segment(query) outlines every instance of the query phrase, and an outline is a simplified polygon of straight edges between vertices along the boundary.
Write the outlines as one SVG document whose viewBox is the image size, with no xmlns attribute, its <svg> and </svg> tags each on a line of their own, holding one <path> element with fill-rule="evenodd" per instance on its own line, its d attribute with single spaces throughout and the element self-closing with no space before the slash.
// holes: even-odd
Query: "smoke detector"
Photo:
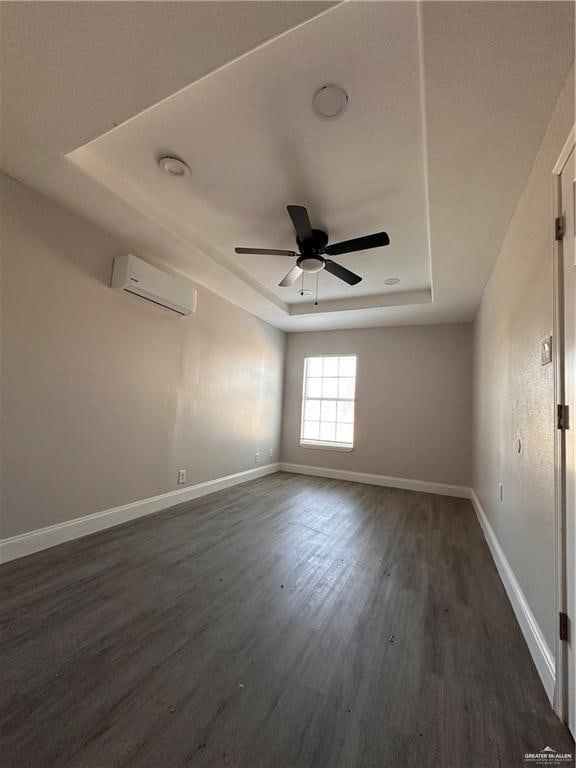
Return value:
<svg viewBox="0 0 576 768">
<path fill-rule="evenodd" d="M 164 156 L 158 159 L 158 167 L 165 172 L 173 176 L 180 177 L 184 177 L 189 176 L 191 172 L 189 166 L 182 160 L 176 157 L 168 156 Z"/>
<path fill-rule="evenodd" d="M 312 102 L 313 112 L 322 119 L 329 120 L 336 119 L 342 115 L 348 106 L 348 96 L 344 89 L 337 85 L 326 85 L 319 89 L 314 95 Z"/>
</svg>

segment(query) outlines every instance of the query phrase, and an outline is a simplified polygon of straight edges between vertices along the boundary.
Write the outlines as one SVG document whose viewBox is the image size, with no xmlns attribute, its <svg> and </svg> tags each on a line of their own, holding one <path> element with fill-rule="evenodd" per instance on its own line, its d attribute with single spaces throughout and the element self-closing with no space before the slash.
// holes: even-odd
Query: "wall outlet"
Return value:
<svg viewBox="0 0 576 768">
<path fill-rule="evenodd" d="M 178 476 L 177 483 L 180 484 L 185 484 L 186 480 L 186 469 L 182 469 L 178 471 Z"/>
<path fill-rule="evenodd" d="M 260 454 L 261 453 L 257 452 L 255 454 L 255 463 L 258 464 L 260 463 Z"/>
<path fill-rule="evenodd" d="M 499 499 L 502 503 L 503 499 L 503 483 L 499 483 Z"/>
<path fill-rule="evenodd" d="M 274 450 L 275 449 L 271 448 L 269 450 L 269 458 L 272 459 L 274 454 Z"/>
</svg>

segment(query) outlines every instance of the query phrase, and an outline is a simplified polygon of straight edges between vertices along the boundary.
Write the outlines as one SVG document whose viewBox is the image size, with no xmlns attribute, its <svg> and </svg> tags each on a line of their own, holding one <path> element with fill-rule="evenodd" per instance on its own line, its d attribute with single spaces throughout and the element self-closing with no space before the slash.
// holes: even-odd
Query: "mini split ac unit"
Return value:
<svg viewBox="0 0 576 768">
<path fill-rule="evenodd" d="M 197 300 L 197 292 L 186 278 L 173 275 L 165 272 L 130 254 L 115 258 L 114 262 L 111 287 L 116 290 L 134 295 L 147 301 L 179 315 L 184 316 L 195 313 Z"/>
</svg>

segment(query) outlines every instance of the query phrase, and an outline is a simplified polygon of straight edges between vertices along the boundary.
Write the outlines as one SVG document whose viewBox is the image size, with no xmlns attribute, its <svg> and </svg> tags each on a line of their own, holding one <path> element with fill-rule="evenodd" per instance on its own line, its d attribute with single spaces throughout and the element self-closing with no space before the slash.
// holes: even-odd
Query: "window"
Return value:
<svg viewBox="0 0 576 768">
<path fill-rule="evenodd" d="M 305 357 L 304 372 L 302 414 L 300 444 L 321 447 L 329 447 L 345 449 L 352 449 L 354 436 L 355 385 L 356 373 L 356 355 L 331 356 Z"/>
</svg>

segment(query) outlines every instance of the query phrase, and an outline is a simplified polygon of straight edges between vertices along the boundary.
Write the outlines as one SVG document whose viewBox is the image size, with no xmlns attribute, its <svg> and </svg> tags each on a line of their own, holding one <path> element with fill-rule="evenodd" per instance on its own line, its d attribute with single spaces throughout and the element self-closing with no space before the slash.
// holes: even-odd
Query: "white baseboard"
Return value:
<svg viewBox="0 0 576 768">
<path fill-rule="evenodd" d="M 226 488 L 279 471 L 279 464 L 275 463 L 226 476 L 106 510 L 2 540 L 0 540 L 0 563 L 23 557 L 50 547 L 100 531 L 137 518 L 148 515 Z"/>
<path fill-rule="evenodd" d="M 281 471 L 322 477 L 334 479 L 338 479 L 367 484 L 403 489 L 462 498 L 470 498 L 471 489 L 464 486 L 454 485 L 374 474 L 364 473 L 353 471 L 333 469 L 281 462 L 280 467 Z"/>
<path fill-rule="evenodd" d="M 493 529 L 473 489 L 471 499 L 486 540 L 515 614 L 551 704 L 553 703 L 555 682 L 555 660 L 535 617 L 518 582 L 510 564 L 500 545 Z"/>
</svg>

